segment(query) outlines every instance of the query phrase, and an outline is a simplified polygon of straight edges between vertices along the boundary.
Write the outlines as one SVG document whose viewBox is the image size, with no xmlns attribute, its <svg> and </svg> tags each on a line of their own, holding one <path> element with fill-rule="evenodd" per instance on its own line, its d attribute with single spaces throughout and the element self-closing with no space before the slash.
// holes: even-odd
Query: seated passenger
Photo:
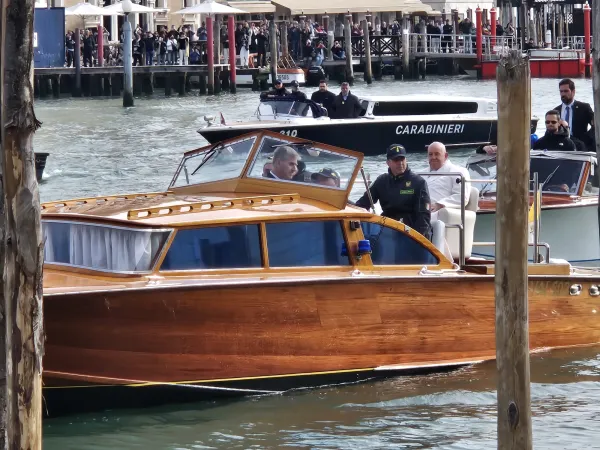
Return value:
<svg viewBox="0 0 600 450">
<path fill-rule="evenodd" d="M 533 146 L 533 150 L 549 150 L 572 151 L 577 150 L 577 146 L 569 136 L 568 126 L 566 129 L 562 123 L 561 125 L 560 113 L 554 110 L 552 110 L 547 112 L 545 116 L 546 132 L 544 136 L 537 140 Z"/>
<path fill-rule="evenodd" d="M 313 173 L 311 176 L 312 181 L 317 184 L 325 186 L 334 187 L 340 187 L 340 177 L 338 173 L 332 169 L 328 168 L 324 168 L 317 172 Z"/>
<path fill-rule="evenodd" d="M 269 161 L 264 164 L 263 169 L 262 176 L 265 177 L 269 177 L 269 174 L 272 169 L 273 169 L 273 165 L 272 161 Z"/>
<path fill-rule="evenodd" d="M 295 176 L 298 171 L 298 163 L 300 158 L 297 152 L 292 147 L 283 145 L 277 148 L 273 154 L 273 168 L 267 173 L 266 177 L 275 179 L 290 180 Z"/>
</svg>

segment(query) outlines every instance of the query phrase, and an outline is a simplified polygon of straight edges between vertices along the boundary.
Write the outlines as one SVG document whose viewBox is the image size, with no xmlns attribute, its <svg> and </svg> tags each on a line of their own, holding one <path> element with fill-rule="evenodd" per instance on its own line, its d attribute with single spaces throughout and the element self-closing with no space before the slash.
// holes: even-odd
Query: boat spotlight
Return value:
<svg viewBox="0 0 600 450">
<path fill-rule="evenodd" d="M 208 125 L 212 125 L 215 119 L 213 115 L 205 115 L 204 118 Z"/>
</svg>

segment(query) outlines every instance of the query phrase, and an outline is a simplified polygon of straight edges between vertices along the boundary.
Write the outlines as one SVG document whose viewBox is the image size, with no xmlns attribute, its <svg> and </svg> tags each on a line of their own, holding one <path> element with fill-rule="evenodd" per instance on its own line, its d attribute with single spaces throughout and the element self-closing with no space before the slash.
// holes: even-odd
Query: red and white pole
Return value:
<svg viewBox="0 0 600 450">
<path fill-rule="evenodd" d="M 480 65 L 482 61 L 482 55 L 483 51 L 482 50 L 482 10 L 478 7 L 475 12 L 476 12 L 476 43 L 477 61 Z"/>
<path fill-rule="evenodd" d="M 584 19 L 584 37 L 585 59 L 585 74 L 586 78 L 591 77 L 591 62 L 590 58 L 591 52 L 591 9 L 587 1 L 583 7 Z"/>
</svg>

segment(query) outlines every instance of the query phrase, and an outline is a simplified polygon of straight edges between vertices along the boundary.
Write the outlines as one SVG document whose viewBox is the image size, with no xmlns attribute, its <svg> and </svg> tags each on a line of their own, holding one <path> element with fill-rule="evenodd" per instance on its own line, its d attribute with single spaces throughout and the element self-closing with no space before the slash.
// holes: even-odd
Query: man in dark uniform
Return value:
<svg viewBox="0 0 600 450">
<path fill-rule="evenodd" d="M 564 79 L 559 82 L 559 90 L 562 103 L 553 109 L 559 112 L 562 125 L 566 127 L 570 130 L 570 136 L 575 138 L 583 142 L 589 151 L 595 152 L 595 142 L 593 129 L 594 125 L 594 114 L 590 104 L 575 100 L 575 83 L 570 79 Z"/>
<path fill-rule="evenodd" d="M 359 117 L 362 108 L 358 98 L 350 92 L 349 85 L 347 82 L 343 82 L 341 86 L 341 91 L 339 95 L 335 97 L 335 99 L 331 107 L 331 112 L 330 117 L 338 119 L 355 118 Z"/>
<path fill-rule="evenodd" d="M 383 211 L 382 215 L 400 221 L 419 232 L 427 238 L 431 239 L 431 225 L 430 198 L 426 182 L 421 176 L 413 173 L 408 167 L 406 159 L 406 150 L 402 145 L 392 144 L 387 151 L 387 157 L 388 173 L 379 176 L 369 189 L 374 203 L 379 201 Z M 367 191 L 355 204 L 369 210 L 371 206 Z"/>
<path fill-rule="evenodd" d="M 290 93 L 284 86 L 282 81 L 279 79 L 277 79 L 274 84 L 274 88 L 269 91 L 268 90 L 268 95 L 285 96 L 289 95 Z"/>
<path fill-rule="evenodd" d="M 547 112 L 545 116 L 546 130 L 546 134 L 536 141 L 531 149 L 538 150 L 549 150 L 572 151 L 578 150 L 577 145 L 569 136 L 568 129 L 561 124 L 559 113 L 555 109 Z M 585 150 L 585 146 L 580 142 L 581 147 L 580 150 Z"/>
<path fill-rule="evenodd" d="M 291 91 L 290 96 L 295 99 L 297 100 L 304 101 L 307 99 L 306 94 L 299 90 L 299 84 L 297 80 L 292 80 L 291 85 Z"/>
<path fill-rule="evenodd" d="M 311 100 L 322 105 L 322 106 L 326 108 L 330 117 L 332 116 L 332 107 L 334 100 L 335 102 L 336 95 L 328 90 L 327 81 L 323 79 L 319 83 L 319 90 L 313 93 L 311 97 Z"/>
</svg>

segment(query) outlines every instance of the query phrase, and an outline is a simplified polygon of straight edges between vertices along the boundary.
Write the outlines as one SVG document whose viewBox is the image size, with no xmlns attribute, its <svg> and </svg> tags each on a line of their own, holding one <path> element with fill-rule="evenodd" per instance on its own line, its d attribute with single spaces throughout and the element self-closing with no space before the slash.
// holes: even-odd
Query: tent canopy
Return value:
<svg viewBox="0 0 600 450">
<path fill-rule="evenodd" d="M 108 10 L 108 8 L 102 8 L 91 4 L 86 2 L 82 2 L 75 5 L 65 9 L 65 16 L 79 16 L 83 17 L 88 16 L 106 16 L 119 15 L 120 13 Z"/>
<path fill-rule="evenodd" d="M 240 9 L 234 8 L 227 5 L 215 2 L 211 0 L 208 0 L 193 6 L 188 7 L 176 12 L 176 14 L 242 14 L 247 12 Z"/>
<path fill-rule="evenodd" d="M 331 0 L 327 2 L 320 0 L 272 0 L 273 3 L 282 7 L 289 9 L 291 15 L 306 14 L 321 14 L 330 13 L 334 14 L 345 13 L 374 12 L 400 12 L 410 14 L 417 12 L 421 12 L 425 14 L 434 12 L 430 5 L 425 4 L 418 0 L 373 0 L 366 2 L 363 0 Z"/>
<path fill-rule="evenodd" d="M 165 9 L 157 9 L 151 8 L 132 2 L 132 8 L 131 13 L 148 13 L 161 12 Z M 102 9 L 115 13 L 120 14 L 124 14 L 122 6 L 122 2 L 119 2 L 103 8 Z"/>
</svg>

